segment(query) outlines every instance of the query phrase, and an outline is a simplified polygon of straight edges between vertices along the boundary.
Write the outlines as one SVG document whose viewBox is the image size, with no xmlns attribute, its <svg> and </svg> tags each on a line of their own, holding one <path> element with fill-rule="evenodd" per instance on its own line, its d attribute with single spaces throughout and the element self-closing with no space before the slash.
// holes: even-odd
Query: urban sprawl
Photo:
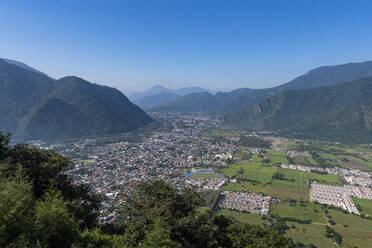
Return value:
<svg viewBox="0 0 372 248">
<path fill-rule="evenodd" d="M 198 191 L 209 190 L 218 191 L 229 181 L 236 182 L 236 179 L 225 177 L 216 171 L 228 167 L 235 159 L 234 154 L 246 148 L 238 144 L 239 137 L 233 135 L 224 137 L 230 142 L 218 142 L 204 134 L 209 130 L 222 128 L 219 118 L 193 114 L 162 114 L 161 118 L 163 123 L 163 129 L 151 132 L 135 141 L 130 140 L 111 143 L 98 144 L 96 139 L 87 139 L 67 144 L 38 145 L 45 149 L 54 149 L 67 156 L 72 158 L 73 164 L 72 168 L 65 173 L 71 176 L 76 184 L 89 184 L 94 192 L 103 195 L 102 216 L 101 221 L 108 222 L 114 220 L 116 207 L 130 198 L 134 187 L 137 183 L 160 179 L 175 186 L 179 190 L 185 187 L 192 188 Z M 337 206 L 355 214 L 359 214 L 352 197 L 372 199 L 372 178 L 370 173 L 362 170 L 335 167 L 329 168 L 324 168 L 292 164 L 283 164 L 279 166 L 285 169 L 336 175 L 346 182 L 344 186 L 323 185 L 313 181 L 310 187 L 310 201 Z M 272 197 L 264 194 L 249 192 L 243 192 L 221 191 L 217 207 L 265 215 L 269 213 Z M 268 137 L 263 138 L 271 142 L 273 150 L 283 150 L 278 145 L 284 139 Z M 312 157 L 308 152 L 287 151 L 286 156 L 292 158 L 297 156 Z M 260 154 L 264 149 L 249 147 L 251 154 Z"/>
</svg>

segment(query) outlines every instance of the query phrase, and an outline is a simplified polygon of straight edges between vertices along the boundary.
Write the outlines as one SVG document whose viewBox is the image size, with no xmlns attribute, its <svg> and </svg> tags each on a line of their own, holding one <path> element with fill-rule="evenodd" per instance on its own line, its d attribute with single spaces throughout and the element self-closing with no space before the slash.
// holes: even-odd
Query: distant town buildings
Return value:
<svg viewBox="0 0 372 248">
<path fill-rule="evenodd" d="M 269 212 L 271 199 L 269 196 L 263 196 L 262 194 L 258 194 L 241 192 L 233 192 L 225 191 L 220 194 L 220 200 L 218 206 L 221 208 L 225 208 L 233 210 L 243 211 L 253 213 L 266 215 Z"/>
<path fill-rule="evenodd" d="M 322 204 L 333 205 L 342 208 L 350 213 L 359 214 L 359 212 L 355 205 L 354 200 L 353 202 L 352 196 L 360 198 L 368 199 L 372 199 L 372 189 L 368 188 L 361 187 L 348 185 L 344 186 L 335 186 L 319 184 L 312 184 L 310 192 L 310 201 L 316 201 Z"/>
</svg>

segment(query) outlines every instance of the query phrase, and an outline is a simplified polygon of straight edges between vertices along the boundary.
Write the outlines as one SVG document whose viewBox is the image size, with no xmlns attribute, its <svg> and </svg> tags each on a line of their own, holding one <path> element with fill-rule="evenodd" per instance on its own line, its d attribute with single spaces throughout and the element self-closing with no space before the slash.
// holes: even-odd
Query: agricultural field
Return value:
<svg viewBox="0 0 372 248">
<path fill-rule="evenodd" d="M 274 164 L 287 164 L 289 163 L 286 157 L 286 153 L 282 151 L 268 151 L 267 154 L 270 161 Z"/>
<path fill-rule="evenodd" d="M 338 232 L 342 237 L 343 239 L 342 247 L 351 247 L 366 248 L 370 248 L 371 246 L 372 234 L 372 229 L 356 229 L 346 228 L 340 225 L 337 225 L 333 227 L 337 233 Z"/>
<path fill-rule="evenodd" d="M 327 160 L 332 160 L 336 161 L 340 159 L 337 157 L 337 156 L 330 153 L 326 153 L 322 152 L 318 154 L 320 155 L 320 157 Z"/>
<path fill-rule="evenodd" d="M 333 210 L 329 210 L 329 214 L 336 223 L 333 227 L 343 238 L 343 245 L 345 246 L 350 245 L 360 247 L 371 247 L 372 233 L 372 220 L 364 219 L 358 216 L 349 214 L 345 214 L 339 211 Z"/>
<path fill-rule="evenodd" d="M 329 209 L 329 214 L 336 223 L 336 226 L 340 226 L 347 225 L 349 229 L 364 230 L 368 230 L 372 233 L 372 220 L 362 218 L 356 215 L 350 214 L 346 214 L 340 211 Z"/>
<path fill-rule="evenodd" d="M 252 182 L 228 183 L 220 190 L 225 191 L 223 190 L 232 191 L 241 191 L 246 192 L 250 191 L 256 193 L 262 193 L 277 198 L 284 199 L 307 200 L 309 199 L 309 186 L 305 185 L 294 182 L 285 181 L 281 180 L 272 180 L 271 184 L 265 184 L 267 185 Z"/>
<path fill-rule="evenodd" d="M 283 174 L 284 178 L 288 180 L 293 181 L 300 183 L 307 184 L 309 181 L 310 177 L 310 173 L 308 172 L 296 170 L 287 169 L 283 168 L 278 168 L 277 172 Z"/>
<path fill-rule="evenodd" d="M 302 202 L 297 201 L 295 204 L 291 204 L 288 202 L 273 203 L 270 208 L 270 213 L 278 215 L 281 217 L 288 217 L 295 218 L 301 220 L 310 220 L 317 223 L 321 223 L 326 224 L 327 222 L 322 210 L 321 205 L 312 203 L 304 202 L 300 203 Z"/>
<path fill-rule="evenodd" d="M 327 174 L 320 174 L 312 172 L 310 175 L 311 175 L 311 179 L 323 184 L 335 185 L 339 185 L 342 186 L 343 184 L 341 180 L 337 175 Z"/>
<path fill-rule="evenodd" d="M 372 170 L 372 161 L 365 161 L 364 160 L 363 165 L 367 167 L 368 170 Z"/>
<path fill-rule="evenodd" d="M 291 238 L 296 241 L 300 241 L 306 245 L 312 244 L 320 248 L 334 247 L 332 240 L 325 237 L 326 229 L 325 216 L 322 217 L 321 205 L 313 204 L 308 205 L 302 209 L 300 205 L 296 204 L 296 206 L 291 208 L 287 203 L 273 204 L 273 214 L 277 214 L 282 217 L 292 217 L 305 220 L 310 219 L 306 217 L 307 212 L 314 219 L 312 224 L 300 224 L 296 222 L 287 221 L 286 223 L 289 228 L 285 233 L 285 236 Z M 343 213 L 339 211 L 329 210 L 329 214 L 336 223 L 337 224 L 329 226 L 341 235 L 343 241 L 341 247 L 352 247 L 367 248 L 371 247 L 372 233 L 372 221 L 363 219 L 358 216 Z M 232 217 L 243 223 L 264 225 L 263 224 L 268 222 L 263 219 L 258 215 L 223 209 L 218 211 L 217 213 Z M 284 206 L 280 206 L 280 204 L 285 204 Z M 315 208 L 319 213 L 315 212 Z"/>
<path fill-rule="evenodd" d="M 372 216 L 372 200 L 362 199 L 354 197 L 353 199 L 355 204 L 359 205 L 360 206 L 362 210 L 359 212 L 362 214 L 369 215 L 367 216 Z"/>
<path fill-rule="evenodd" d="M 279 168 L 278 165 L 284 163 L 289 164 L 285 151 L 266 150 L 262 155 L 249 155 L 250 162 L 238 162 L 220 172 L 230 178 L 237 178 L 237 183 L 228 182 L 221 190 L 236 191 L 247 191 L 264 194 L 280 200 L 272 202 L 269 214 L 305 221 L 312 220 L 312 224 L 300 224 L 296 222 L 286 221 L 289 228 L 284 235 L 306 244 L 313 244 L 319 247 L 372 247 L 372 220 L 366 219 L 356 215 L 346 214 L 341 211 L 327 208 L 329 212 L 325 214 L 322 205 L 309 202 L 309 181 L 316 181 L 323 184 L 336 185 L 343 185 L 341 179 L 335 175 Z M 300 156 L 293 158 L 295 163 L 311 166 L 324 166 L 335 165 L 358 169 L 372 169 L 372 152 L 368 149 L 363 149 L 362 153 L 354 148 L 335 144 L 317 143 L 293 143 L 288 142 L 285 147 L 289 150 L 315 152 L 321 156 L 312 158 Z M 252 224 L 269 224 L 269 220 L 264 220 L 257 215 L 228 210 L 218 210 L 222 214 L 233 217 L 242 222 Z M 331 227 L 342 236 L 343 241 L 341 246 L 337 246 L 333 241 L 325 236 L 327 224 Z M 354 198 L 355 203 L 361 206 L 361 214 L 372 216 L 372 201 Z M 335 225 L 328 224 L 330 220 L 335 221 Z M 262 163 L 266 160 L 265 165 Z"/>
<path fill-rule="evenodd" d="M 203 133 L 204 136 L 211 137 L 231 137 L 236 135 L 237 134 L 233 132 L 233 131 L 225 129 L 220 129 L 216 130 L 209 130 Z"/>
<path fill-rule="evenodd" d="M 266 194 L 277 198 L 286 199 L 305 200 L 309 201 L 309 186 L 307 185 L 301 184 L 299 183 L 280 180 L 273 180 L 271 184 L 267 186 Z"/>
<path fill-rule="evenodd" d="M 216 213 L 223 215 L 235 218 L 236 219 L 243 223 L 252 224 L 262 225 L 264 222 L 260 215 L 252 213 L 249 213 L 236 211 L 225 209 L 221 209 Z"/>
<path fill-rule="evenodd" d="M 314 159 L 310 157 L 306 157 L 305 159 L 306 159 L 308 165 L 311 166 L 317 166 L 318 164 Z"/>
<path fill-rule="evenodd" d="M 277 168 L 265 166 L 258 165 L 254 163 L 244 162 L 239 162 L 231 166 L 222 172 L 222 174 L 231 178 L 234 177 L 241 180 L 250 180 L 259 182 L 264 184 L 270 182 L 272 178 L 272 175 L 276 172 Z"/>
<path fill-rule="evenodd" d="M 293 158 L 292 159 L 295 164 L 305 165 L 307 164 L 306 157 L 302 156 L 297 156 Z"/>
<path fill-rule="evenodd" d="M 301 224 L 292 222 L 288 222 L 287 224 L 290 228 L 291 229 L 287 230 L 285 236 L 291 238 L 296 241 L 300 241 L 306 245 L 312 244 L 319 248 L 325 248 L 332 247 L 333 244 L 332 241 L 324 236 L 326 232 L 325 225 L 311 224 Z"/>
</svg>

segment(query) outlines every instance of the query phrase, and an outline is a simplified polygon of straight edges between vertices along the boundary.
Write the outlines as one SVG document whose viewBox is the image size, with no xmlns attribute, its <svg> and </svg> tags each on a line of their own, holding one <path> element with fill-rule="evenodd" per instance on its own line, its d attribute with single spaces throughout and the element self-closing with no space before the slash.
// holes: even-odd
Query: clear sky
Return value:
<svg viewBox="0 0 372 248">
<path fill-rule="evenodd" d="M 271 0 L 245 0 L 241 1 L 227 0 L 172 0 L 90 1 L 76 0 L 71 1 L 37 0 L 0 0 L 0 57 L 15 59 L 26 63 L 56 78 L 68 75 L 80 76 L 92 82 L 113 86 L 125 91 L 143 90 L 157 83 L 172 88 L 184 86 L 199 86 L 212 89 L 232 89 L 242 87 L 261 88 L 279 85 L 318 66 L 372 60 L 372 1 L 344 0 Z"/>
</svg>

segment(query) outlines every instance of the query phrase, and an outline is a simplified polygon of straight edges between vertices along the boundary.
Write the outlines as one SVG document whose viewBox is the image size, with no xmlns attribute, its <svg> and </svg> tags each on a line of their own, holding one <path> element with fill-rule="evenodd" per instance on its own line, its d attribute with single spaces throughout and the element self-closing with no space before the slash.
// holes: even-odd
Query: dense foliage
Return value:
<svg viewBox="0 0 372 248">
<path fill-rule="evenodd" d="M 226 116 L 226 121 L 233 124 L 256 129 L 276 131 L 283 135 L 302 138 L 313 138 L 354 143 L 369 143 L 372 137 L 372 104 L 371 100 L 372 94 L 372 78 L 365 78 L 354 81 L 330 87 L 326 87 L 304 90 L 285 91 L 246 110 Z"/>
<path fill-rule="evenodd" d="M 80 185 L 74 185 L 68 177 L 63 174 L 64 170 L 68 168 L 69 163 L 67 159 L 52 151 L 43 151 L 31 146 L 23 145 L 9 146 L 9 137 L 0 134 L 0 247 L 8 248 L 19 247 L 71 247 L 75 248 L 124 247 L 244 247 L 296 247 L 297 245 L 277 232 L 278 228 L 273 227 L 265 228 L 259 226 L 243 224 L 221 215 L 217 215 L 207 207 L 202 207 L 205 203 L 197 193 L 189 189 L 185 189 L 180 192 L 172 186 L 160 181 L 151 182 L 138 184 L 133 198 L 122 206 L 117 223 L 100 226 L 97 221 L 100 199 L 97 195 L 91 194 L 88 187 Z"/>
<path fill-rule="evenodd" d="M 137 106 L 133 104 L 119 91 L 113 88 L 93 84 L 76 77 L 66 77 L 58 80 L 54 80 L 45 75 L 8 63 L 0 59 L 0 105 L 0 129 L 14 133 L 15 138 L 23 140 L 37 139 L 48 140 L 75 138 L 96 135 L 116 134 L 136 129 L 150 122 L 151 118 Z"/>
</svg>

